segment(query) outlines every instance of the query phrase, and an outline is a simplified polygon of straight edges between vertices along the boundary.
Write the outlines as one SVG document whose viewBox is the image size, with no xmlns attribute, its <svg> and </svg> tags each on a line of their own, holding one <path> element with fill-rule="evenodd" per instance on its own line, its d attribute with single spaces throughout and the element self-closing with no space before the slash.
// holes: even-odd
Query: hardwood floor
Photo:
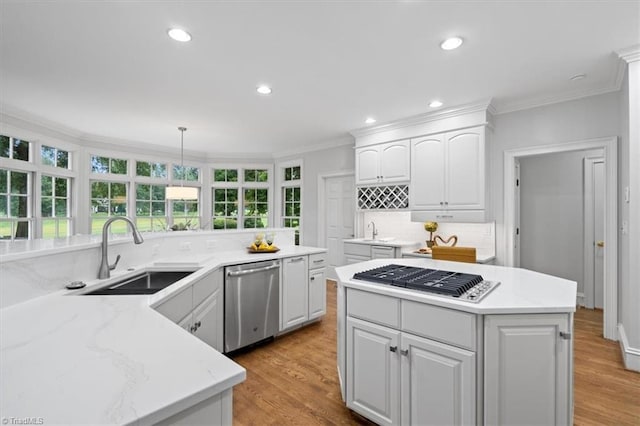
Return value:
<svg viewBox="0 0 640 426">
<path fill-rule="evenodd" d="M 232 358 L 247 369 L 247 380 L 234 388 L 233 412 L 235 425 L 330 425 L 334 424 L 365 425 L 374 424 L 345 408 L 341 399 L 336 368 L 336 292 L 334 282 L 327 281 L 327 314 L 322 321 L 283 336 L 270 343 L 243 353 L 236 354 Z M 574 325 L 575 341 L 574 353 L 575 363 L 574 424 L 579 425 L 640 425 L 640 374 L 624 370 L 618 343 L 602 339 L 602 312 L 580 309 L 576 312 Z"/>
</svg>

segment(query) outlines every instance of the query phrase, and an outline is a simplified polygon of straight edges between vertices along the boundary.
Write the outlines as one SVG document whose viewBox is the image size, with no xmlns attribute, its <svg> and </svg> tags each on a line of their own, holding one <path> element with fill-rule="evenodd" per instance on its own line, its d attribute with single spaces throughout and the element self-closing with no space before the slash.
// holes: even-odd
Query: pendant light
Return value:
<svg viewBox="0 0 640 426">
<path fill-rule="evenodd" d="M 178 129 L 181 133 L 181 166 L 182 178 L 179 186 L 167 186 L 165 193 L 165 199 L 170 200 L 181 200 L 198 199 L 198 189 L 194 187 L 184 187 L 184 153 L 183 155 L 184 145 L 183 139 L 184 137 L 184 132 L 188 129 L 185 127 L 178 127 Z"/>
</svg>

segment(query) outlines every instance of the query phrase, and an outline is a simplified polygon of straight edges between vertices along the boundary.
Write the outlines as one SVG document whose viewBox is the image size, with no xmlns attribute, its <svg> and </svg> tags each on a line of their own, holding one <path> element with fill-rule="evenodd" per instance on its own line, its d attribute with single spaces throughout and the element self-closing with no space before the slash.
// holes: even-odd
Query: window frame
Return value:
<svg viewBox="0 0 640 426">
<path fill-rule="evenodd" d="M 294 237 L 297 241 L 297 245 L 303 245 L 304 238 L 303 227 L 304 195 L 303 187 L 304 183 L 304 162 L 302 158 L 298 158 L 276 163 L 275 168 L 277 171 L 277 182 L 276 180 L 278 211 L 278 223 L 281 227 L 294 230 Z M 285 193 L 287 188 L 297 188 L 300 190 L 300 197 L 298 201 L 300 208 L 300 216 L 286 216 L 286 206 Z M 295 167 L 300 167 L 300 174 L 299 179 L 285 180 L 286 169 Z M 293 220 L 298 219 L 298 225 L 297 230 L 295 227 L 285 226 L 285 220 Z"/>
</svg>

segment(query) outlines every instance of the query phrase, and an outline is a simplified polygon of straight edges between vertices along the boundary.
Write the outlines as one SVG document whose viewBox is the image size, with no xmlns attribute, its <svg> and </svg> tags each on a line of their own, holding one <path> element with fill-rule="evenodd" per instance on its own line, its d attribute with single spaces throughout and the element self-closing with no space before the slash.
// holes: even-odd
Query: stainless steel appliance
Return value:
<svg viewBox="0 0 640 426">
<path fill-rule="evenodd" d="M 279 292 L 280 262 L 276 260 L 239 265 L 225 268 L 225 317 L 224 352 L 230 352 L 273 336 L 277 333 L 279 316 Z"/>
<path fill-rule="evenodd" d="M 463 301 L 477 303 L 501 283 L 493 281 L 486 281 L 479 275 L 407 266 L 394 264 L 388 265 L 354 274 L 354 279 L 376 282 L 400 287 L 408 289 L 434 293 L 438 295 L 450 297 Z"/>
</svg>

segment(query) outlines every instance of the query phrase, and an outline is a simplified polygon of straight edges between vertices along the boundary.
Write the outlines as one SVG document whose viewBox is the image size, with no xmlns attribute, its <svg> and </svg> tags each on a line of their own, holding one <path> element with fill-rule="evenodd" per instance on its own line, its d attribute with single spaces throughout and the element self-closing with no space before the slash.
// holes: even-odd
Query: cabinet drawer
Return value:
<svg viewBox="0 0 640 426">
<path fill-rule="evenodd" d="M 324 253 L 317 253 L 319 254 L 315 254 L 309 255 L 309 269 L 324 268 L 326 265 L 326 254 Z"/>
<path fill-rule="evenodd" d="M 182 291 L 156 307 L 155 310 L 157 311 L 172 321 L 176 323 L 180 322 L 184 318 L 191 313 L 193 305 L 193 290 L 192 285 Z"/>
<path fill-rule="evenodd" d="M 384 246 L 372 246 L 371 249 L 371 255 L 372 259 L 385 258 L 394 258 L 395 256 L 395 249 L 394 247 Z"/>
<path fill-rule="evenodd" d="M 344 242 L 344 253 L 353 255 L 371 257 L 371 248 L 369 244 L 348 243 Z"/>
<path fill-rule="evenodd" d="M 349 316 L 355 317 L 396 328 L 400 327 L 400 300 L 395 298 L 377 294 L 352 289 L 348 289 L 347 296 L 347 312 Z"/>
<path fill-rule="evenodd" d="M 410 301 L 402 300 L 402 330 L 428 338 L 474 351 L 476 350 L 476 315 L 468 313 Z"/>
</svg>

